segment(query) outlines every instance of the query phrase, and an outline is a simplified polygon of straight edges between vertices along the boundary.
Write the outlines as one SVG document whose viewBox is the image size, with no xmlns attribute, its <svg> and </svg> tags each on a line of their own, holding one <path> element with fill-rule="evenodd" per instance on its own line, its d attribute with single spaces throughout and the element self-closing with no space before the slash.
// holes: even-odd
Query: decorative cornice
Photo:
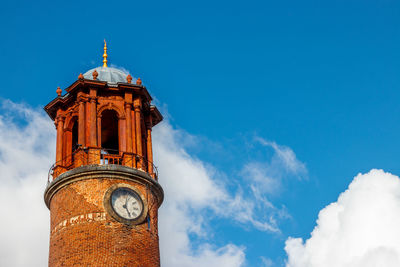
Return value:
<svg viewBox="0 0 400 267">
<path fill-rule="evenodd" d="M 163 190 L 160 184 L 147 173 L 134 168 L 118 165 L 86 165 L 68 171 L 60 175 L 48 185 L 44 193 L 44 200 L 47 206 L 50 210 L 50 205 L 52 198 L 59 190 L 72 183 L 88 179 L 118 179 L 128 181 L 132 181 L 149 187 L 155 196 L 159 206 L 162 204 L 164 196 Z"/>
<path fill-rule="evenodd" d="M 57 110 L 61 107 L 61 108 L 65 108 L 69 105 L 71 101 L 75 101 L 75 98 L 78 92 L 87 90 L 89 88 L 99 90 L 124 91 L 128 91 L 132 92 L 136 96 L 138 96 L 143 99 L 144 102 L 151 102 L 152 98 L 144 85 L 140 85 L 125 83 L 118 83 L 116 88 L 109 86 L 106 81 L 93 80 L 89 79 L 82 79 L 78 78 L 77 80 L 64 90 L 68 93 L 62 96 L 58 96 L 48 103 L 44 108 L 44 109 L 52 120 L 55 120 Z"/>
</svg>

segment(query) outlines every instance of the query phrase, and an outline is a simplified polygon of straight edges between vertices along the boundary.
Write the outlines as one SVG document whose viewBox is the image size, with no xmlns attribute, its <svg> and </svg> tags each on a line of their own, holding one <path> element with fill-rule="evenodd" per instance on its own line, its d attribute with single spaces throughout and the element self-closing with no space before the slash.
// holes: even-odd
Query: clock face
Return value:
<svg viewBox="0 0 400 267">
<path fill-rule="evenodd" d="M 134 220 L 141 216 L 143 211 L 143 203 L 140 197 L 136 192 L 131 189 L 127 187 L 120 187 L 116 189 L 111 193 L 110 203 L 112 208 L 117 215 L 127 220 Z"/>
</svg>

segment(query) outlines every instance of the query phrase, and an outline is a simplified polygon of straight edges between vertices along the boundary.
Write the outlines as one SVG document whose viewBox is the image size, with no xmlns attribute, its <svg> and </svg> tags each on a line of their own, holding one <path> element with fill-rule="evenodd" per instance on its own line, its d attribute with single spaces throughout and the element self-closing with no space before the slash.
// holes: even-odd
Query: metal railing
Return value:
<svg viewBox="0 0 400 267">
<path fill-rule="evenodd" d="M 146 158 L 140 155 L 134 153 L 118 151 L 118 150 L 99 148 L 78 148 L 71 154 L 54 163 L 49 170 L 47 183 L 49 184 L 54 178 L 62 173 L 75 168 L 86 165 L 107 165 L 111 164 L 120 165 L 143 170 L 149 173 L 156 181 L 158 178 L 158 171 L 156 166 Z"/>
</svg>

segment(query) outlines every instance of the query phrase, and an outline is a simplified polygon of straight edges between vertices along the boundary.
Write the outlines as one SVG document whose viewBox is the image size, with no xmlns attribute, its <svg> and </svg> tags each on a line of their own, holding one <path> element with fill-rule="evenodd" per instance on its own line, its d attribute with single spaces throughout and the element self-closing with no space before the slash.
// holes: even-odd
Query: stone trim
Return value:
<svg viewBox="0 0 400 267">
<path fill-rule="evenodd" d="M 157 200 L 159 207 L 162 203 L 164 198 L 164 193 L 160 184 L 147 173 L 140 170 L 120 165 L 87 165 L 75 168 L 60 175 L 47 186 L 44 193 L 44 200 L 47 206 L 50 210 L 50 203 L 53 196 L 61 189 L 67 185 L 79 181 L 89 179 L 118 179 L 128 181 L 133 181 L 148 187 L 153 193 Z"/>
</svg>

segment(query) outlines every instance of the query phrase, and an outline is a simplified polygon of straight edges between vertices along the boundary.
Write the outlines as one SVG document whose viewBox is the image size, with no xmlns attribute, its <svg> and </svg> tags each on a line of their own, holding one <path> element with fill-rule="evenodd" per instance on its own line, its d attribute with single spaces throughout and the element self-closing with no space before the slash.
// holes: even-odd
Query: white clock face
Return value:
<svg viewBox="0 0 400 267">
<path fill-rule="evenodd" d="M 111 197 L 111 205 L 114 211 L 121 217 L 128 220 L 133 220 L 137 218 L 142 214 L 143 208 L 143 203 L 141 199 L 136 192 L 129 188 L 125 187 L 119 187 L 112 192 Z"/>
</svg>

